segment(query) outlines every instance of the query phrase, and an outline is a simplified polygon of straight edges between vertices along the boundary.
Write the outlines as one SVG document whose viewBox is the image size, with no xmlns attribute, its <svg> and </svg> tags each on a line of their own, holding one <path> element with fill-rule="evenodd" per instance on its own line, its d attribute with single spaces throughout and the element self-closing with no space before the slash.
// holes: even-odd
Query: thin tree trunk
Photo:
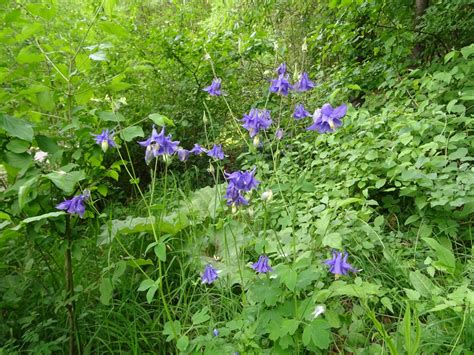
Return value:
<svg viewBox="0 0 474 355">
<path fill-rule="evenodd" d="M 429 0 L 415 0 L 416 4 L 415 5 L 415 11 L 414 28 L 416 29 L 419 23 L 421 17 L 422 17 L 426 10 L 429 5 Z M 413 50 L 413 55 L 415 58 L 419 58 L 424 48 L 424 46 L 422 42 L 417 42 L 414 47 Z"/>
</svg>

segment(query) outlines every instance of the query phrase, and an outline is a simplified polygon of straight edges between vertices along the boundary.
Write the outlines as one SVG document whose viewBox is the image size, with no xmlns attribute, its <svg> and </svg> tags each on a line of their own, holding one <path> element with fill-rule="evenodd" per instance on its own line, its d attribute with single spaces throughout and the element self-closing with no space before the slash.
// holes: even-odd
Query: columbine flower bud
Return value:
<svg viewBox="0 0 474 355">
<path fill-rule="evenodd" d="M 106 152 L 109 146 L 109 145 L 107 140 L 103 140 L 101 144 L 101 147 L 104 153 Z"/>
<path fill-rule="evenodd" d="M 250 206 L 247 210 L 248 214 L 250 218 L 253 218 L 255 213 L 253 208 L 251 207 Z"/>
<path fill-rule="evenodd" d="M 255 147 L 259 147 L 258 146 L 260 142 L 260 140 L 258 136 L 255 136 L 253 140 L 253 144 Z"/>
<path fill-rule="evenodd" d="M 214 174 L 215 170 L 215 169 L 212 164 L 211 162 L 208 169 L 207 169 L 209 173 Z"/>
<path fill-rule="evenodd" d="M 171 156 L 168 154 L 163 154 L 163 160 L 166 164 L 170 164 L 171 162 Z"/>
<path fill-rule="evenodd" d="M 303 52 L 307 52 L 308 50 L 306 39 L 306 38 L 305 36 L 304 41 L 302 46 L 302 50 Z"/>
<path fill-rule="evenodd" d="M 237 208 L 235 204 L 232 204 L 232 212 L 234 215 L 237 211 Z"/>
<path fill-rule="evenodd" d="M 273 197 L 273 193 L 271 189 L 269 190 L 268 190 L 262 193 L 261 198 L 263 201 L 267 201 L 267 202 L 271 201 Z"/>
</svg>

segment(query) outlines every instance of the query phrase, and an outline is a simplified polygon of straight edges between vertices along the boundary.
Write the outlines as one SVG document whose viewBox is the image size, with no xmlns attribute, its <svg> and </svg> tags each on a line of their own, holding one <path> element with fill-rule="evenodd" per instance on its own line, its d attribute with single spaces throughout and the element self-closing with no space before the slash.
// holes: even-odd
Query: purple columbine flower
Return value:
<svg viewBox="0 0 474 355">
<path fill-rule="evenodd" d="M 227 187 L 225 196 L 223 197 L 227 199 L 227 205 L 232 206 L 248 205 L 248 200 L 243 197 L 240 190 L 234 185 L 230 183 L 229 183 L 228 187 Z"/>
<path fill-rule="evenodd" d="M 223 160 L 224 158 L 224 153 L 222 149 L 222 145 L 218 145 L 214 144 L 213 148 L 207 152 L 207 155 L 216 159 Z"/>
<path fill-rule="evenodd" d="M 302 119 L 311 116 L 311 114 L 307 111 L 305 110 L 304 105 L 300 103 L 301 104 L 296 105 L 293 115 L 294 118 L 298 120 L 298 119 Z"/>
<path fill-rule="evenodd" d="M 207 151 L 202 147 L 198 144 L 194 144 L 194 146 L 190 151 L 190 153 L 192 153 L 196 155 L 200 155 L 202 153 L 206 153 Z"/>
<path fill-rule="evenodd" d="M 251 266 L 255 271 L 259 273 L 263 273 L 272 272 L 273 270 L 269 265 L 269 258 L 265 255 L 261 255 L 256 263 L 252 264 L 252 266 Z"/>
<path fill-rule="evenodd" d="M 217 78 L 214 78 L 211 85 L 203 89 L 203 91 L 205 91 L 209 93 L 209 95 L 214 96 L 220 96 L 221 94 L 221 79 Z"/>
<path fill-rule="evenodd" d="M 72 214 L 76 214 L 80 216 L 82 218 L 85 212 L 85 206 L 84 202 L 90 197 L 90 193 L 87 189 L 83 192 L 85 193 L 75 196 L 69 200 L 66 200 L 56 205 L 56 208 L 60 210 L 64 210 L 68 213 Z"/>
<path fill-rule="evenodd" d="M 190 154 L 190 151 L 182 148 L 178 148 L 177 153 L 178 157 L 180 161 L 187 161 Z"/>
<path fill-rule="evenodd" d="M 154 126 L 153 127 L 151 137 L 144 141 L 137 142 L 142 146 L 146 148 L 145 156 L 145 160 L 147 164 L 155 157 L 162 155 L 171 155 L 175 153 L 178 149 L 179 141 L 171 141 L 171 134 L 165 137 L 165 130 L 164 126 L 159 134 L 158 134 Z"/>
<path fill-rule="evenodd" d="M 254 108 L 250 110 L 249 114 L 244 114 L 244 115 L 241 121 L 244 122 L 243 127 L 249 131 L 250 137 L 254 137 L 258 134 L 260 130 L 266 130 L 272 124 L 272 120 L 270 116 L 270 111 L 266 110 L 267 109 L 259 110 Z"/>
<path fill-rule="evenodd" d="M 254 176 L 256 168 L 252 169 L 254 170 L 248 171 L 237 171 L 230 174 L 225 173 L 226 178 L 229 182 L 229 184 L 234 186 L 238 189 L 247 192 L 253 189 L 256 189 L 260 182 L 256 180 Z"/>
<path fill-rule="evenodd" d="M 211 264 L 207 264 L 209 265 L 206 265 L 205 269 L 201 277 L 202 282 L 203 284 L 207 283 L 208 284 L 212 284 L 218 277 L 217 270 L 213 268 Z"/>
<path fill-rule="evenodd" d="M 114 147 L 116 147 L 116 144 L 113 139 L 114 133 L 114 131 L 110 132 L 110 134 L 108 129 L 104 129 L 101 133 L 97 135 L 93 134 L 95 142 L 99 145 L 100 145 L 103 151 L 106 152 L 109 146 Z"/>
<path fill-rule="evenodd" d="M 220 336 L 219 335 L 219 333 L 218 329 L 214 329 L 213 331 L 213 335 L 216 337 Z"/>
<path fill-rule="evenodd" d="M 293 90 L 293 86 L 289 83 L 288 79 L 288 75 L 282 74 L 280 74 L 278 78 L 271 81 L 270 91 L 276 93 L 284 95 L 282 96 L 287 96 L 289 92 L 289 90 Z"/>
<path fill-rule="evenodd" d="M 279 67 L 278 67 L 276 71 L 279 74 L 277 75 L 282 75 L 286 74 L 287 68 L 286 63 L 281 63 Z"/>
<path fill-rule="evenodd" d="M 284 133 L 283 129 L 279 128 L 275 133 L 275 137 L 279 140 L 281 140 L 283 138 L 284 134 Z"/>
<path fill-rule="evenodd" d="M 349 271 L 353 272 L 357 272 L 358 271 L 354 268 L 347 262 L 348 254 L 349 253 L 345 252 L 344 253 L 333 250 L 332 255 L 332 259 L 329 259 L 324 262 L 325 264 L 330 266 L 329 269 L 330 272 L 337 276 L 340 275 L 346 275 Z"/>
<path fill-rule="evenodd" d="M 315 85 L 309 78 L 307 72 L 303 72 L 300 77 L 300 81 L 295 85 L 295 89 L 300 92 L 302 92 L 310 90 L 315 87 Z"/>
<path fill-rule="evenodd" d="M 313 116 L 313 124 L 309 127 L 306 128 L 306 130 L 315 130 L 320 133 L 324 133 L 333 132 L 337 128 L 341 126 L 342 124 L 341 118 L 345 116 L 347 111 L 347 104 L 342 104 L 341 106 L 334 108 L 328 103 L 325 103 L 321 109 L 316 110 Z"/>
</svg>

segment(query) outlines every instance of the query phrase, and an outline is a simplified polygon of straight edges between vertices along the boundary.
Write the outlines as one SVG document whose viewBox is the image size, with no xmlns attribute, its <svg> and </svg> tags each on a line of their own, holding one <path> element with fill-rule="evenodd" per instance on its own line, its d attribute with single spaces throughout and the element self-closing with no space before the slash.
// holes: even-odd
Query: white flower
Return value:
<svg viewBox="0 0 474 355">
<path fill-rule="evenodd" d="M 34 156 L 34 160 L 40 162 L 44 162 L 48 156 L 48 153 L 44 152 L 40 150 L 36 152 Z"/>
<path fill-rule="evenodd" d="M 326 311 L 326 306 L 321 304 L 316 306 L 315 309 L 312 314 L 314 319 L 321 315 L 322 314 Z"/>
</svg>

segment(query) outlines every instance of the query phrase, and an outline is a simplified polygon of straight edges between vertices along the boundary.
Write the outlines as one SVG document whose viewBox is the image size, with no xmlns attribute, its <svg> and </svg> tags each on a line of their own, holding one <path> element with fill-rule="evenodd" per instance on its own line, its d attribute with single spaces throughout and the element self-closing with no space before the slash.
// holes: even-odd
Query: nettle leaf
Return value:
<svg viewBox="0 0 474 355">
<path fill-rule="evenodd" d="M 454 273 L 455 269 L 455 257 L 451 250 L 445 247 L 439 243 L 434 239 L 430 238 L 422 238 L 436 253 L 438 261 L 432 264 L 438 269 L 442 271 L 446 271 L 450 273 Z"/>
<path fill-rule="evenodd" d="M 17 118 L 5 115 L 0 115 L 0 128 L 4 130 L 11 136 L 19 138 L 26 141 L 31 142 L 33 138 L 34 132 L 32 127 L 29 122 L 22 119 L 17 119 Z"/>
</svg>

